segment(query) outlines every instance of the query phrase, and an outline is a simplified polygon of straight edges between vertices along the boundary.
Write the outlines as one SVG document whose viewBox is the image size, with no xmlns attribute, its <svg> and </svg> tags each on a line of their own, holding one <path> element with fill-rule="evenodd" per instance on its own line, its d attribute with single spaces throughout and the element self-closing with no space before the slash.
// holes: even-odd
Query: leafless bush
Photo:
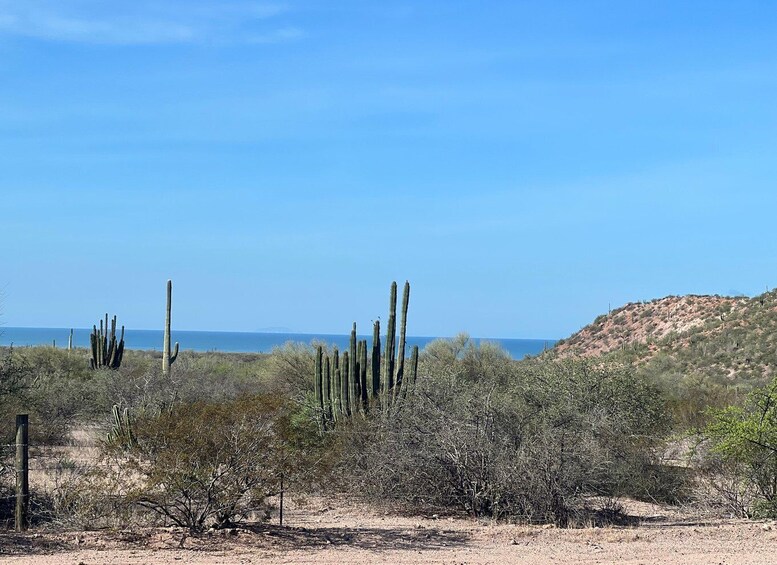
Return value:
<svg viewBox="0 0 777 565">
<path fill-rule="evenodd" d="M 74 465 L 57 473 L 55 484 L 50 493 L 50 521 L 60 526 L 82 529 L 92 529 L 125 527 L 129 524 L 152 523 L 148 516 L 138 512 L 126 499 L 127 487 L 130 481 L 126 470 L 119 461 L 107 458 L 90 465 Z"/>
<path fill-rule="evenodd" d="M 535 364 L 517 364 L 489 348 L 483 351 L 460 338 L 451 343 L 433 344 L 425 353 L 416 390 L 399 406 L 374 421 L 353 426 L 346 471 L 354 491 L 411 505 L 429 505 L 460 509 L 477 516 L 484 515 L 533 522 L 552 522 L 562 526 L 583 522 L 588 514 L 585 497 L 634 494 L 646 487 L 637 480 L 650 463 L 664 433 L 661 401 L 655 390 L 637 378 L 625 366 L 590 362 L 539 362 Z"/>
</svg>

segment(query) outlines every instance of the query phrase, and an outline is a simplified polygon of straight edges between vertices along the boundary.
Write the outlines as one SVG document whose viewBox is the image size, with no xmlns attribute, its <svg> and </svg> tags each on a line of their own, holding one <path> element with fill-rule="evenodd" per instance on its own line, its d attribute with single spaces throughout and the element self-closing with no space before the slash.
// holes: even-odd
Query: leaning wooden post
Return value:
<svg viewBox="0 0 777 565">
<path fill-rule="evenodd" d="M 27 530 L 28 524 L 29 502 L 29 484 L 28 479 L 29 467 L 28 454 L 29 456 L 28 443 L 28 414 L 21 414 L 16 416 L 16 495 L 15 518 L 15 530 L 19 532 Z"/>
</svg>

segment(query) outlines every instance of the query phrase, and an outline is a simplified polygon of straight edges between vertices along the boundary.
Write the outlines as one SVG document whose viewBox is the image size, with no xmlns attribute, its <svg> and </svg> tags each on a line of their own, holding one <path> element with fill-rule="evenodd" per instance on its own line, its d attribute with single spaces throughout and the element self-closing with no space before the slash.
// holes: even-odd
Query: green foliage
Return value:
<svg viewBox="0 0 777 565">
<path fill-rule="evenodd" d="M 754 391 L 749 397 L 744 406 L 731 406 L 721 410 L 715 410 L 712 414 L 713 418 L 705 430 L 705 435 L 712 443 L 712 453 L 718 455 L 727 463 L 736 463 L 745 467 L 739 478 L 745 485 L 754 487 L 757 496 L 752 509 L 753 514 L 777 517 L 777 379 L 767 387 Z"/>
</svg>

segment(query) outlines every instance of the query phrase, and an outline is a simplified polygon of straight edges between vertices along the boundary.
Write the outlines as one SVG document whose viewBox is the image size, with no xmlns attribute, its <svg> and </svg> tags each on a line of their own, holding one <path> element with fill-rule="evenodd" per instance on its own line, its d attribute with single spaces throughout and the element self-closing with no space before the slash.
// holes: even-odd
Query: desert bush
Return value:
<svg viewBox="0 0 777 565">
<path fill-rule="evenodd" d="M 33 374 L 32 365 L 25 359 L 19 355 L 17 351 L 10 347 L 0 349 L 0 404 L 6 404 L 14 400 L 17 395 L 29 388 L 32 383 Z"/>
<path fill-rule="evenodd" d="M 248 394 L 257 394 L 271 389 L 267 377 L 268 355 L 230 355 L 226 354 L 182 352 L 170 378 L 162 377 L 159 353 L 148 351 L 126 351 L 120 368 L 116 371 L 106 370 L 90 371 L 87 364 L 88 351 L 81 349 L 70 351 L 48 347 L 27 347 L 12 350 L 6 349 L 0 363 L 0 409 L 7 419 L 15 413 L 30 413 L 32 439 L 37 444 L 67 444 L 74 429 L 104 423 L 114 404 L 131 409 L 134 414 L 158 413 L 176 403 L 223 402 Z M 3 382 L 12 385 L 13 394 L 3 392 Z M 14 383 L 4 377 L 14 374 Z"/>
<path fill-rule="evenodd" d="M 660 481 L 660 473 L 652 472 L 650 483 L 639 480 L 644 471 L 652 467 L 667 428 L 662 399 L 656 388 L 639 378 L 625 365 L 583 361 L 517 363 L 488 347 L 482 350 L 461 337 L 449 342 L 434 342 L 424 352 L 417 387 L 402 405 L 371 422 L 358 425 L 358 433 L 353 433 L 344 471 L 353 491 L 404 504 L 457 508 L 474 515 L 567 525 L 584 521 L 585 499 L 590 496 L 649 495 Z"/>
<path fill-rule="evenodd" d="M 315 370 L 315 348 L 317 344 L 310 345 L 299 343 L 288 342 L 284 346 L 274 348 L 269 357 L 267 371 L 267 381 L 273 392 L 289 397 L 294 397 L 299 400 L 308 392 L 312 390 L 312 376 Z"/>
<path fill-rule="evenodd" d="M 61 527 L 83 529 L 120 528 L 132 524 L 151 523 L 147 516 L 132 506 L 127 497 L 128 482 L 125 468 L 122 461 L 112 458 L 104 458 L 95 464 L 73 465 L 68 468 L 59 469 L 54 478 L 54 485 L 49 495 L 51 508 L 49 521 Z"/>
<path fill-rule="evenodd" d="M 741 461 L 733 459 L 724 459 L 717 455 L 708 451 L 709 445 L 703 445 L 698 448 L 702 454 L 701 460 L 695 469 L 697 484 L 696 503 L 715 512 L 738 518 L 751 518 L 756 507 L 757 496 L 757 490 L 752 482 L 747 480 L 748 472 L 748 466 Z"/>
<path fill-rule="evenodd" d="M 307 439 L 318 437 L 311 418 L 295 418 L 293 405 L 275 396 L 266 395 L 242 398 L 231 402 L 180 404 L 156 416 L 138 418 L 135 424 L 135 447 L 123 452 L 125 470 L 134 486 L 128 488 L 126 499 L 134 504 L 151 510 L 168 522 L 198 530 L 211 526 L 220 527 L 236 522 L 252 515 L 262 515 L 268 497 L 277 492 L 281 475 L 290 483 L 301 473 L 315 466 L 310 459 L 316 456 Z"/>
</svg>

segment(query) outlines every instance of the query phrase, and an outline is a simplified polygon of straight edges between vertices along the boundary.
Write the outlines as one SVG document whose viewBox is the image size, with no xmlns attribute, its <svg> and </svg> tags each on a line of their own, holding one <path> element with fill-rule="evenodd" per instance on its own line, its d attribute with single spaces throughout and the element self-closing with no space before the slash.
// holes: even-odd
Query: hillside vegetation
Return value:
<svg viewBox="0 0 777 565">
<path fill-rule="evenodd" d="M 741 403 L 750 391 L 769 383 L 773 377 L 777 350 L 777 291 L 771 291 L 755 297 L 689 296 L 671 296 L 647 302 L 631 303 L 599 317 L 544 355 L 549 358 L 597 357 L 618 360 L 635 366 L 638 373 L 661 386 L 665 392 L 676 422 L 683 428 L 692 428 L 707 423 L 708 409 Z"/>
<path fill-rule="evenodd" d="M 711 379 L 726 380 L 733 385 L 763 384 L 773 375 L 777 340 L 777 291 L 771 291 L 753 298 L 712 296 L 673 296 L 642 303 L 631 303 L 599 317 L 592 323 L 558 344 L 552 353 L 560 357 L 614 355 L 645 365 L 658 364 L 663 366 L 672 365 L 676 371 L 686 374 L 694 373 Z"/>
</svg>

